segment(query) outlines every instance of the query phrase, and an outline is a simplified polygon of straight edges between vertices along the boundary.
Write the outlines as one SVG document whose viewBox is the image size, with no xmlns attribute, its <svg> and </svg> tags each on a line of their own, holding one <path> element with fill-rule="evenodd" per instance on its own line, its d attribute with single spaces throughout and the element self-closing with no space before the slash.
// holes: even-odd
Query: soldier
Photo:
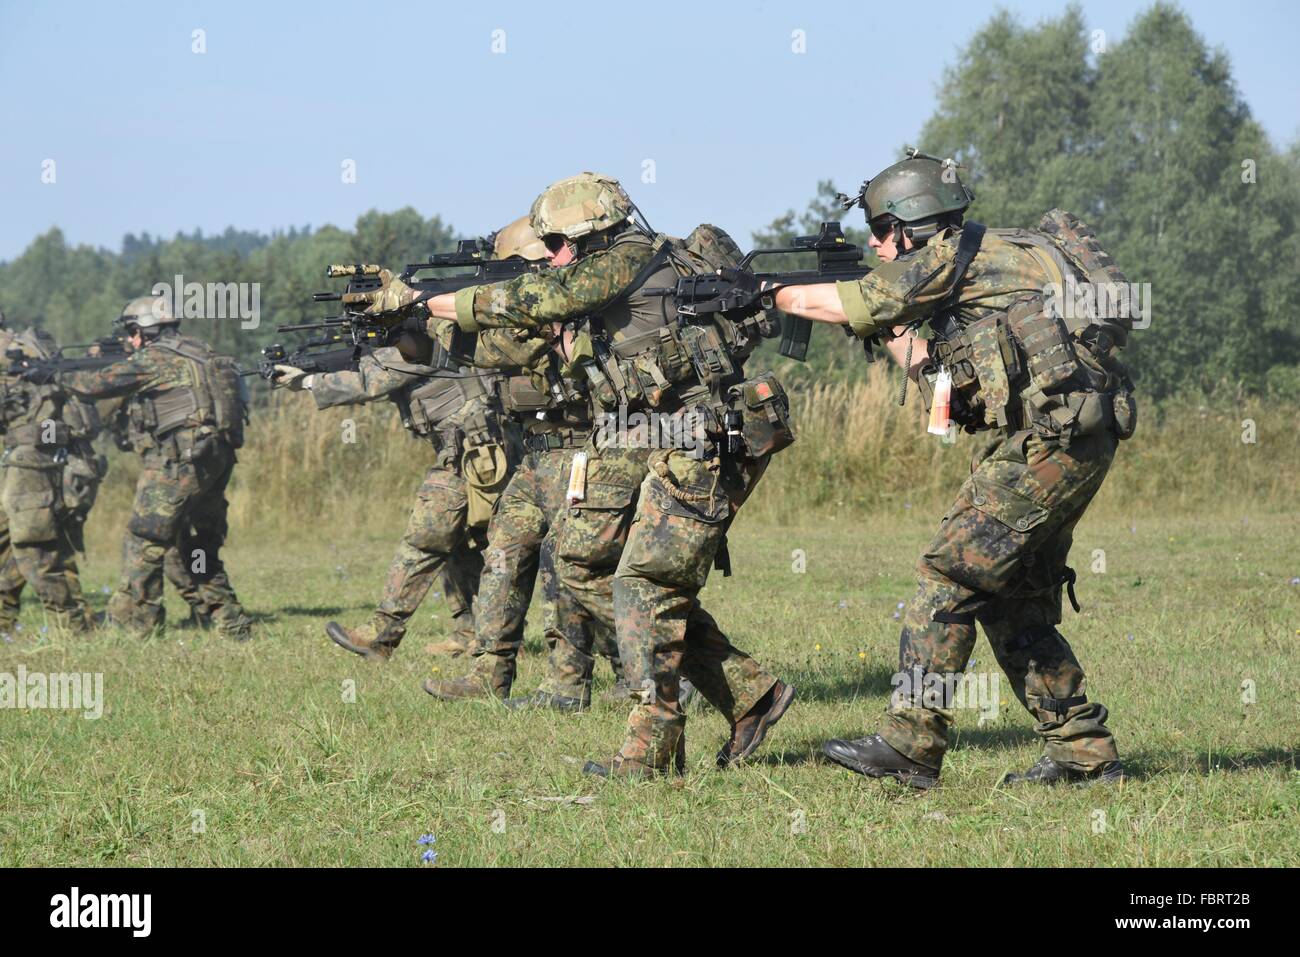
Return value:
<svg viewBox="0 0 1300 957">
<path fill-rule="evenodd" d="M 94 407 L 67 394 L 53 382 L 39 384 L 22 379 L 8 363 L 0 382 L 4 397 L 0 405 L 0 431 L 4 432 L 5 450 L 0 460 L 3 476 L 0 498 L 0 633 L 10 633 L 16 625 L 23 583 L 29 583 L 41 601 L 51 625 L 80 633 L 91 627 L 79 581 L 75 552 L 84 550 L 84 524 L 106 466 L 91 444 L 100 427 Z M 36 328 L 16 334 L 6 329 L 0 312 L 0 350 L 19 352 L 24 360 L 52 360 L 58 353 L 51 337 Z"/>
<path fill-rule="evenodd" d="M 530 223 L 547 245 L 553 269 L 505 282 L 428 298 L 395 281 L 376 294 L 370 314 L 399 321 L 418 302 L 435 332 L 454 322 L 465 333 L 493 327 L 517 328 L 557 344 L 571 367 L 582 371 L 607 408 L 650 408 L 681 428 L 695 416 L 704 423 L 697 456 L 685 447 L 651 449 L 632 442 L 592 440 L 570 467 L 569 507 L 556 533 L 557 570 L 571 614 L 617 628 L 620 655 L 634 700 L 626 741 L 608 766 L 588 761 L 589 773 L 641 776 L 665 773 L 677 758 L 685 717 L 678 700 L 682 673 L 731 723 L 732 735 L 717 757 L 723 767 L 748 757 L 789 707 L 794 691 L 729 643 L 696 598 L 716 557 L 726 560 L 721 541 L 732 516 L 766 466 L 775 429 L 784 430 L 784 395 L 774 378 L 744 381 L 740 363 L 759 337 L 753 321 L 680 327 L 653 288 L 673 286 L 679 275 L 707 271 L 712 264 L 633 219 L 634 205 L 617 181 L 586 172 L 548 187 L 533 204 Z M 756 444 L 739 441 L 740 404 L 754 402 L 745 420 Z M 578 335 L 584 320 L 590 320 L 587 340 Z M 568 633 L 575 640 L 592 631 Z"/>
<path fill-rule="evenodd" d="M 66 371 L 57 376 L 60 385 L 85 399 L 127 397 L 130 441 L 143 460 L 133 510 L 124 538 L 122 583 L 108 600 L 107 622 L 135 630 L 150 631 L 164 626 L 162 596 L 164 575 L 176 585 L 200 622 L 211 622 L 222 635 L 244 641 L 251 636 L 251 621 L 236 597 L 219 554 L 227 532 L 225 492 L 242 442 L 248 406 L 235 360 L 217 354 L 203 341 L 179 333 L 179 322 L 165 297 L 145 296 L 128 302 L 116 323 L 122 328 L 128 356 L 99 370 Z"/>
<path fill-rule="evenodd" d="M 525 455 L 502 496 L 487 529 L 488 560 L 480 583 L 476 619 L 478 642 L 473 665 L 467 675 L 448 681 L 427 680 L 423 685 L 427 693 L 444 700 L 501 697 L 509 708 L 547 707 L 562 711 L 580 711 L 589 705 L 593 659 L 584 649 L 594 645 L 611 663 L 617 677 L 621 672 L 612 631 L 602 627 L 596 639 L 565 640 L 563 628 L 584 626 L 574 621 L 561 622 L 558 611 L 559 587 L 554 567 L 554 521 L 562 511 L 569 464 L 575 451 L 585 446 L 592 429 L 592 414 L 582 381 L 559 376 L 556 358 L 545 339 L 519 339 L 512 330 L 489 330 L 478 337 L 475 365 L 512 370 L 515 374 L 504 381 L 503 404 L 522 429 Z M 523 624 L 539 572 L 542 580 L 544 631 L 549 651 L 546 676 L 539 690 L 529 697 L 509 698 L 523 635 Z M 547 251 L 524 216 L 495 235 L 495 256 L 501 260 L 516 255 L 529 260 L 547 259 Z"/>
<path fill-rule="evenodd" d="M 309 391 L 320 409 L 387 398 L 397 404 L 407 428 L 433 445 L 436 457 L 416 495 L 406 531 L 388 572 L 382 599 L 369 622 L 352 630 L 332 621 L 326 625 L 326 633 L 337 645 L 371 660 L 388 660 L 401 642 L 408 624 L 436 578 L 440 578 L 453 616 L 453 637 L 429 650 L 463 655 L 473 650 L 475 631 L 474 601 L 483 567 L 484 532 L 495 503 L 520 458 L 519 439 L 514 426 L 503 416 L 497 391 L 500 376 L 467 369 L 455 374 L 407 360 L 397 346 L 387 346 L 363 356 L 356 370 L 308 375 L 294 366 L 276 365 L 277 383 L 296 391 Z"/>
<path fill-rule="evenodd" d="M 1135 422 L 1131 382 L 1113 351 L 1126 340 L 1128 321 L 1116 316 L 1062 317 L 1049 301 L 1066 283 L 1124 280 L 1084 225 L 1057 209 L 1046 215 L 1038 230 L 994 230 L 962 219 L 974 195 L 957 178 L 954 164 L 915 152 L 865 184 L 859 197 L 872 233 L 870 244 L 883 264 L 862 281 L 787 287 L 774 293 L 778 309 L 813 320 L 847 324 L 864 340 L 883 339 L 890 354 L 945 419 L 950 391 L 953 420 L 968 430 L 992 433 L 975 455 L 971 474 L 918 565 L 919 587 L 903 618 L 898 685 L 878 734 L 853 740 L 830 740 L 823 749 L 831 759 L 866 776 L 895 778 L 921 789 L 936 784 L 949 737 L 953 681 L 965 668 L 975 641 L 977 620 L 1045 744 L 1045 755 L 1027 772 L 1007 775 L 1007 782 L 1116 781 L 1124 775 L 1104 707 L 1085 694 L 1085 675 L 1059 630 L 1062 584 L 1073 585 L 1074 575 L 1066 564 L 1072 533 L 1110 468 L 1118 441 L 1131 435 Z M 934 331 L 928 342 L 914 333 L 923 322 Z"/>
</svg>

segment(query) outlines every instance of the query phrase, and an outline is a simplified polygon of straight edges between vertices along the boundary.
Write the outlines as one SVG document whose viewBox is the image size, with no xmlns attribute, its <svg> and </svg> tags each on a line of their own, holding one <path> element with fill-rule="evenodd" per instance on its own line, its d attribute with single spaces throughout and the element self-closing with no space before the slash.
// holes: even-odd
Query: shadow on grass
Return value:
<svg viewBox="0 0 1300 957">
<path fill-rule="evenodd" d="M 1161 751 L 1123 756 L 1129 776 L 1145 779 L 1163 774 L 1194 771 L 1202 775 L 1208 775 L 1213 772 L 1245 772 L 1273 769 L 1295 770 L 1300 767 L 1300 756 L 1295 749 L 1275 747 L 1262 749 L 1189 753 L 1184 751 Z"/>
<path fill-rule="evenodd" d="M 889 694 L 894 686 L 891 680 L 895 672 L 887 667 L 878 665 L 868 668 L 859 668 L 836 676 L 809 672 L 795 672 L 785 679 L 796 688 L 796 705 L 801 701 L 808 702 L 850 701 Z"/>
<path fill-rule="evenodd" d="M 352 607 L 336 606 L 297 606 L 291 605 L 279 608 L 277 615 L 266 616 L 269 618 L 288 617 L 324 618 L 335 616 L 354 609 Z M 354 606 L 358 608 L 363 606 Z"/>
</svg>

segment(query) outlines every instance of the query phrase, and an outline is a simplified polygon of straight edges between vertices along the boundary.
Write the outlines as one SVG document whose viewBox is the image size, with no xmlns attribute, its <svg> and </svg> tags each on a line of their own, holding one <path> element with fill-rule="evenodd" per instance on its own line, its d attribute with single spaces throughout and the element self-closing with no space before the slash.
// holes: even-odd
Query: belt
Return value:
<svg viewBox="0 0 1300 957">
<path fill-rule="evenodd" d="M 523 436 L 523 445 L 528 452 L 541 452 L 558 449 L 579 447 L 585 444 L 590 434 L 589 430 L 561 429 L 552 431 L 528 433 Z"/>
</svg>

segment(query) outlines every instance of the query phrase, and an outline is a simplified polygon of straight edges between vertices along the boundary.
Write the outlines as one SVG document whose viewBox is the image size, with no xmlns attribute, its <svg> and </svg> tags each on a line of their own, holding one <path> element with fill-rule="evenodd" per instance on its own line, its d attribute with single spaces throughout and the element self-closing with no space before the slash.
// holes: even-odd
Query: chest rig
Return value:
<svg viewBox="0 0 1300 957">
<path fill-rule="evenodd" d="M 954 261 L 953 295 L 928 320 L 935 335 L 930 346 L 934 360 L 917 381 L 928 406 L 932 402 L 934 378 L 940 366 L 953 377 L 953 420 L 970 433 L 993 428 L 1030 429 L 1068 445 L 1072 437 L 1094 434 L 1109 428 L 1121 439 L 1131 436 L 1137 423 L 1132 383 L 1116 353 L 1126 341 L 1132 321 L 1105 308 L 1076 313 L 1060 309 L 1047 293 L 1026 294 L 999 313 L 977 316 L 961 311 L 958 290 L 988 233 L 1033 255 L 1053 288 L 1128 284 L 1126 279 L 1100 247 L 1090 229 L 1070 214 L 1054 209 L 1045 215 L 1037 230 L 989 230 L 977 223 L 968 223 L 961 232 Z"/>
<path fill-rule="evenodd" d="M 144 348 L 184 360 L 176 365 L 181 372 L 180 381 L 171 383 L 169 388 L 152 390 L 132 397 L 128 413 L 128 433 L 133 446 L 141 451 L 161 446 L 163 440 L 184 438 L 179 434 L 186 430 L 197 430 L 208 434 L 216 433 L 234 449 L 242 448 L 249 403 L 247 388 L 234 359 L 215 353 L 206 342 L 186 336 L 161 336 Z"/>
<path fill-rule="evenodd" d="M 714 227 L 699 227 L 685 243 L 660 235 L 652 237 L 632 231 L 620 235 L 613 244 L 641 244 L 652 254 L 625 291 L 589 321 L 594 356 L 581 366 L 589 383 L 593 403 L 598 411 L 655 411 L 667 414 L 690 410 L 701 416 L 704 430 L 720 451 L 757 457 L 778 450 L 793 441 L 787 398 L 777 379 L 769 373 L 752 380 L 745 379 L 744 363 L 762 338 L 756 318 L 733 318 L 720 312 L 692 317 L 678 311 L 670 291 L 682 276 L 711 274 L 726 262 L 711 262 L 697 251 L 706 238 L 710 246 L 735 248 L 729 237 Z"/>
</svg>

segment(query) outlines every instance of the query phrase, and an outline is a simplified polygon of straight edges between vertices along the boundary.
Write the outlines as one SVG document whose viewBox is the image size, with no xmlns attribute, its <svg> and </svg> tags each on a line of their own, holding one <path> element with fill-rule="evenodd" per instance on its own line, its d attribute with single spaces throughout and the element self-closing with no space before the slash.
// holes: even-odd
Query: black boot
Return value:
<svg viewBox="0 0 1300 957">
<path fill-rule="evenodd" d="M 1101 783 L 1116 784 L 1126 780 L 1126 774 L 1122 764 L 1119 760 L 1107 762 L 1089 771 L 1081 771 L 1064 766 L 1045 755 L 1025 772 L 1013 772 L 1006 775 L 1003 780 L 1004 785 L 1027 783 L 1050 785 L 1060 783 L 1082 784 Z"/>
<path fill-rule="evenodd" d="M 823 751 L 831 760 L 849 769 L 870 777 L 891 777 L 914 788 L 927 789 L 937 783 L 939 771 L 914 761 L 895 749 L 877 734 L 854 740 L 833 739 L 823 744 Z"/>
<path fill-rule="evenodd" d="M 506 699 L 504 703 L 507 708 L 515 711 L 522 710 L 547 709 L 570 713 L 580 712 L 585 710 L 584 702 L 579 698 L 557 695 L 537 690 L 530 695 Z"/>
</svg>

